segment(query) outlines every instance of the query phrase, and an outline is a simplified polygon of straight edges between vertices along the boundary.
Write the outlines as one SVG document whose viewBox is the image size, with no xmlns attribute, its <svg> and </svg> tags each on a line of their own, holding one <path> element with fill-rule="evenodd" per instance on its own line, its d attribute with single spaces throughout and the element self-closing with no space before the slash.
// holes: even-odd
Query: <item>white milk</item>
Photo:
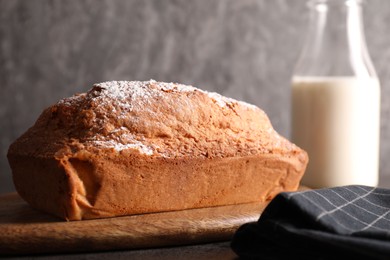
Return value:
<svg viewBox="0 0 390 260">
<path fill-rule="evenodd" d="M 305 185 L 315 188 L 357 184 L 373 186 L 378 185 L 379 142 L 380 122 L 380 88 L 378 80 L 373 78 L 361 79 L 350 77 L 294 77 L 292 83 L 292 141 L 309 153 L 309 164 L 302 181 Z"/>
</svg>

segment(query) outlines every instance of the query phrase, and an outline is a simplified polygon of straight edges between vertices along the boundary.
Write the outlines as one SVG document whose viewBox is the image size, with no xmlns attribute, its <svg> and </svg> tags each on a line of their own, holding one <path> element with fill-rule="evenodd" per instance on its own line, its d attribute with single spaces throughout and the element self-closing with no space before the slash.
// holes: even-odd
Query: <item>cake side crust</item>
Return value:
<svg viewBox="0 0 390 260">
<path fill-rule="evenodd" d="M 34 207 L 55 215 L 66 220 L 73 220 L 90 219 L 147 213 L 227 205 L 254 202 L 261 202 L 272 199 L 276 194 L 282 191 L 293 191 L 297 189 L 304 171 L 304 167 L 307 157 L 303 154 L 282 157 L 278 155 L 252 156 L 237 158 L 222 158 L 217 160 L 201 159 L 193 159 L 171 160 L 147 157 L 141 154 L 123 154 L 117 153 L 88 155 L 84 153 L 81 157 L 57 159 L 51 158 L 44 159 L 11 157 L 14 161 L 25 162 L 19 169 L 17 165 L 14 170 L 14 177 L 19 184 L 17 188 L 21 196 Z M 41 175 L 41 169 L 50 169 L 50 174 Z M 28 164 L 29 172 L 23 171 Z"/>
</svg>

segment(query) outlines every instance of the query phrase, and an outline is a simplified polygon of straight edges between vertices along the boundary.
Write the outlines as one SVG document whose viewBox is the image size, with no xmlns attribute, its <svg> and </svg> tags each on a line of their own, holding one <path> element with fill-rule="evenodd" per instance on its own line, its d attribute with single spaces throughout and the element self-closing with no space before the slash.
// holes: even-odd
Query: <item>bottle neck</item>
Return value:
<svg viewBox="0 0 390 260">
<path fill-rule="evenodd" d="M 367 51 L 362 20 L 362 8 L 360 0 L 315 0 L 308 3 L 310 10 L 309 27 L 305 45 L 297 66 L 296 73 L 301 74 L 308 74 L 314 76 L 348 76 L 371 77 L 376 76 L 370 59 Z"/>
</svg>

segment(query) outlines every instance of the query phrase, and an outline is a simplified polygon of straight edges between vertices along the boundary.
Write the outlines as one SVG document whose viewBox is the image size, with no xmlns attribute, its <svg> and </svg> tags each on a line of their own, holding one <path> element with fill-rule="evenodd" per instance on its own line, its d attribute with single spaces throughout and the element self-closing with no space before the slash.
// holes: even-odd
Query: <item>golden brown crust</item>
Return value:
<svg viewBox="0 0 390 260">
<path fill-rule="evenodd" d="M 150 81 L 146 82 L 108 82 L 95 85 L 89 92 L 64 99 L 44 111 L 34 126 L 11 145 L 8 154 L 16 188 L 22 197 L 35 207 L 69 220 L 87 219 L 123 215 L 260 201 L 272 198 L 277 193 L 284 190 L 295 190 L 304 172 L 308 159 L 305 152 L 276 133 L 264 112 L 254 106 L 195 88 L 178 84 Z"/>
</svg>

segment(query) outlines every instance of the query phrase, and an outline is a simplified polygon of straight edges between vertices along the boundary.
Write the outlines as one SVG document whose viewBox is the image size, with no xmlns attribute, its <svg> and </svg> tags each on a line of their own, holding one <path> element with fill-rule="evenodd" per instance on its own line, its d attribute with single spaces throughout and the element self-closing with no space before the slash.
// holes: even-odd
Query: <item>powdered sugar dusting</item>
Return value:
<svg viewBox="0 0 390 260">
<path fill-rule="evenodd" d="M 192 86 L 174 83 L 157 82 L 153 80 L 152 80 L 148 82 L 150 82 L 157 86 L 159 88 L 163 91 L 167 92 L 171 91 L 180 92 L 185 92 L 202 91 Z"/>
<path fill-rule="evenodd" d="M 140 99 L 147 98 L 151 96 L 151 91 L 146 86 L 145 82 L 133 81 L 111 81 L 95 84 L 94 87 L 102 88 L 101 89 L 100 97 L 111 99 L 120 100 L 127 100 L 130 96 L 133 99 Z"/>
<path fill-rule="evenodd" d="M 127 122 L 130 126 L 137 123 L 138 117 L 133 115 L 139 113 L 136 111 L 145 111 L 157 106 L 154 105 L 161 98 L 166 98 L 168 94 L 178 92 L 182 93 L 197 92 L 205 94 L 216 104 L 222 108 L 232 108 L 231 104 L 238 103 L 249 108 L 256 108 L 255 106 L 223 96 L 217 93 L 205 91 L 191 86 L 174 83 L 157 82 L 153 80 L 147 81 L 111 81 L 95 84 L 91 90 L 86 93 L 61 100 L 58 104 L 63 104 L 67 106 L 79 107 L 80 111 L 88 111 L 81 120 L 85 126 L 90 128 L 88 132 L 98 133 L 88 137 L 86 143 L 98 147 L 112 149 L 119 151 L 127 149 L 133 149 L 137 150 L 142 154 L 151 155 L 160 148 L 148 144 L 139 139 L 140 135 L 131 132 L 123 122 Z M 150 110 L 152 114 L 155 111 Z"/>
<path fill-rule="evenodd" d="M 108 99 L 127 100 L 130 96 L 132 100 L 142 101 L 142 99 L 146 99 L 162 95 L 161 91 L 168 92 L 192 92 L 197 90 L 201 91 L 195 87 L 174 83 L 157 82 L 154 80 L 150 80 L 148 81 L 112 81 L 95 84 L 94 87 L 97 87 L 101 92 L 99 96 Z"/>
<path fill-rule="evenodd" d="M 126 111 L 130 111 L 136 106 L 143 106 L 148 103 L 151 98 L 160 95 L 155 91 L 154 91 L 145 84 L 145 82 L 133 81 L 111 81 L 95 84 L 92 90 L 88 93 L 91 98 L 103 104 L 117 103 L 121 109 L 123 109 Z"/>
<path fill-rule="evenodd" d="M 113 149 L 119 152 L 120 151 L 128 149 L 138 150 L 140 154 L 152 155 L 154 152 L 154 150 L 159 147 L 153 144 L 149 146 L 144 144 L 140 140 L 136 140 L 133 134 L 129 132 L 129 130 L 124 127 L 113 129 L 108 135 L 99 137 L 95 136 L 94 138 L 88 140 L 87 143 L 97 147 Z"/>
<path fill-rule="evenodd" d="M 229 104 L 234 103 L 239 103 L 244 106 L 253 109 L 257 107 L 248 103 L 223 96 L 215 92 L 210 92 L 193 87 L 193 86 L 174 83 L 170 83 L 158 82 L 152 80 L 149 82 L 151 82 L 160 88 L 161 90 L 166 91 L 187 92 L 189 92 L 198 91 L 207 95 L 218 105 L 221 107 L 226 107 L 228 103 Z"/>
<path fill-rule="evenodd" d="M 120 151 L 127 149 L 133 149 L 138 150 L 141 154 L 152 155 L 153 155 L 153 150 L 151 147 L 147 146 L 140 142 L 136 141 L 133 143 L 123 144 L 118 142 L 114 140 L 105 140 L 103 141 L 95 140 L 91 142 L 94 146 L 106 148 L 111 148 L 119 152 Z"/>
<path fill-rule="evenodd" d="M 192 86 L 175 83 L 158 82 L 154 80 L 147 81 L 110 81 L 94 84 L 93 88 L 87 93 L 87 98 L 92 99 L 103 104 L 112 102 L 113 100 L 119 104 L 121 108 L 131 112 L 134 106 L 143 107 L 152 99 L 163 95 L 163 92 L 180 92 L 184 93 L 197 91 L 208 95 L 215 103 L 221 107 L 226 107 L 227 104 L 238 103 L 249 108 L 256 108 L 256 106 L 249 104 L 245 102 L 226 97 L 214 92 L 210 92 L 196 88 Z M 59 103 L 70 105 L 86 95 L 82 94 L 61 100 Z"/>
<path fill-rule="evenodd" d="M 235 100 L 230 98 L 224 97 L 217 93 L 213 92 L 205 92 L 213 101 L 221 107 L 225 107 L 227 103 L 229 103 L 238 102 Z"/>
</svg>

